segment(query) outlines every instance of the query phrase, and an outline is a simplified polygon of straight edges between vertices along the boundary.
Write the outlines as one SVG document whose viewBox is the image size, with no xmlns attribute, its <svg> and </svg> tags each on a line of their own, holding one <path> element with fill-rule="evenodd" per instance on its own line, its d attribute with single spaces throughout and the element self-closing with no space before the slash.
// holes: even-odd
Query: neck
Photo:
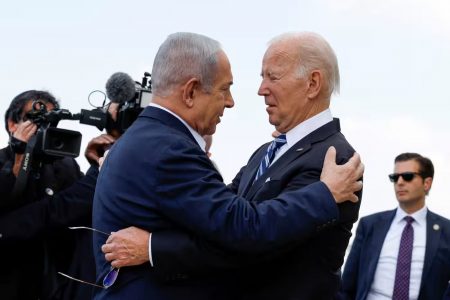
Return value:
<svg viewBox="0 0 450 300">
<path fill-rule="evenodd" d="M 186 106 L 182 107 L 182 103 L 178 99 L 176 96 L 175 98 L 172 94 L 166 97 L 156 96 L 152 97 L 152 102 L 161 106 L 169 110 L 178 116 L 182 119 L 190 126 L 196 130 L 195 125 L 192 120 L 192 118 L 186 109 Z"/>
<path fill-rule="evenodd" d="M 293 128 L 300 124 L 317 115 L 329 108 L 329 105 L 322 105 L 318 104 L 313 106 L 302 116 L 285 128 L 275 128 L 280 132 L 285 133 L 289 131 Z"/>
<path fill-rule="evenodd" d="M 399 203 L 399 206 L 408 214 L 412 214 L 423 208 L 425 205 L 425 199 L 422 199 L 424 200 L 414 203 Z"/>
</svg>

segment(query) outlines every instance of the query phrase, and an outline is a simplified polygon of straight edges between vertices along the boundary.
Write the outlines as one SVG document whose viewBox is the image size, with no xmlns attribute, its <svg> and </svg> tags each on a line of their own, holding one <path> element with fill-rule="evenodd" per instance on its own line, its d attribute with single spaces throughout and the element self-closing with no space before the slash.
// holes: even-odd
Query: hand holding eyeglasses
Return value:
<svg viewBox="0 0 450 300">
<path fill-rule="evenodd" d="M 104 276 L 103 280 L 102 285 L 97 285 L 99 284 L 89 282 L 81 279 L 76 278 L 64 273 L 60 272 L 57 273 L 61 275 L 75 281 L 93 286 L 104 289 L 108 288 L 114 284 L 118 276 L 120 269 L 112 266 L 111 267 L 108 273 Z M 94 228 L 83 226 L 79 226 L 77 227 L 69 227 L 69 229 L 75 230 L 80 229 L 84 229 L 88 230 L 108 236 L 110 236 L 110 234 L 106 232 Z"/>
<path fill-rule="evenodd" d="M 119 268 L 127 266 L 133 266 L 145 263 L 149 261 L 149 240 L 151 233 L 136 227 L 129 227 L 119 231 L 111 233 L 105 244 L 101 248 L 102 252 L 105 253 L 105 259 L 111 263 L 112 267 Z"/>
</svg>

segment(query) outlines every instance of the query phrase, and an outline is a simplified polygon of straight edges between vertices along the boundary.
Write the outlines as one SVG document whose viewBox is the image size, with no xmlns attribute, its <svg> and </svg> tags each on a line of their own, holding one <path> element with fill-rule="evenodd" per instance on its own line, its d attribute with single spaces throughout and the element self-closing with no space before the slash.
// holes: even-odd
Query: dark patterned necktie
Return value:
<svg viewBox="0 0 450 300">
<path fill-rule="evenodd" d="M 395 279 L 393 295 L 393 300 L 408 300 L 409 298 L 410 273 L 411 269 L 412 254 L 414 235 L 414 230 L 411 223 L 414 221 L 414 218 L 407 216 L 403 218 L 407 223 L 404 228 L 402 233 L 399 250 L 397 262 Z"/>
<path fill-rule="evenodd" d="M 276 153 L 279 149 L 281 147 L 287 142 L 285 134 L 281 134 L 276 138 L 272 142 L 267 149 L 266 155 L 264 157 L 261 162 L 256 175 L 255 180 L 256 181 L 260 176 L 264 174 L 269 167 L 274 158 Z"/>
</svg>

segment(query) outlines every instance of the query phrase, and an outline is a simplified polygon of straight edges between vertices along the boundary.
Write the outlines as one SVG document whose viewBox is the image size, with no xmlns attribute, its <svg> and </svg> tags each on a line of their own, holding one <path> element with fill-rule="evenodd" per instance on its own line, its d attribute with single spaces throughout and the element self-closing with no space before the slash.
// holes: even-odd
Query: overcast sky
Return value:
<svg viewBox="0 0 450 300">
<path fill-rule="evenodd" d="M 236 104 L 234 108 L 226 112 L 214 138 L 213 157 L 224 176 L 226 183 L 230 181 L 257 147 L 269 140 L 273 128 L 269 125 L 263 99 L 257 95 L 260 78 L 261 59 L 268 41 L 274 36 L 287 31 L 314 31 L 324 36 L 335 50 L 339 61 L 341 76 L 341 94 L 332 99 L 332 114 L 341 120 L 342 132 L 361 155 L 366 166 L 363 201 L 360 216 L 396 207 L 392 184 L 388 180 L 387 174 L 392 173 L 394 156 L 402 152 L 418 152 L 432 159 L 436 170 L 434 184 L 427 201 L 429 208 L 435 212 L 450 218 L 450 106 L 449 102 L 450 38 L 450 2 L 446 0 L 381 0 L 241 1 L 172 1 L 103 1 L 43 1 L 3 1 L 0 10 L 0 77 L 1 81 L 0 100 L 2 115 L 14 96 L 25 90 L 42 89 L 52 92 L 61 102 L 61 106 L 75 112 L 90 108 L 86 98 L 92 90 L 103 90 L 108 77 L 116 71 L 126 72 L 139 81 L 144 71 L 150 71 L 156 51 L 168 34 L 179 31 L 190 31 L 205 34 L 221 42 L 230 59 L 235 83 L 232 90 Z M 100 133 L 96 128 L 78 124 L 74 121 L 63 121 L 58 127 L 81 131 L 83 135 L 83 150 L 89 140 Z M 0 129 L 0 144 L 3 148 L 7 143 L 7 133 Z M 84 171 L 88 167 L 83 156 L 78 160 Z"/>
</svg>

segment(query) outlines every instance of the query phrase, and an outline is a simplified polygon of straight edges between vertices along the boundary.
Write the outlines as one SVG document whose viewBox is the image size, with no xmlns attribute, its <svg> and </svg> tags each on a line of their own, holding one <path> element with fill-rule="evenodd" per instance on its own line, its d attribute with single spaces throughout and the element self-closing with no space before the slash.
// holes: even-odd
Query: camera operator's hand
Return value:
<svg viewBox="0 0 450 300">
<path fill-rule="evenodd" d="M 85 151 L 85 156 L 91 165 L 99 165 L 99 160 L 104 154 L 107 149 L 114 143 L 116 139 L 112 136 L 107 134 L 103 134 L 99 136 L 95 138 L 94 138 L 89 142 Z"/>
<path fill-rule="evenodd" d="M 14 132 L 12 134 L 13 137 L 22 142 L 27 143 L 34 134 L 36 133 L 37 129 L 37 125 L 28 120 L 27 121 L 16 124 L 14 128 Z M 23 158 L 23 154 L 16 154 L 12 171 L 15 176 L 17 177 L 19 173 L 20 168 L 22 164 Z"/>
<path fill-rule="evenodd" d="M 25 121 L 18 124 L 17 125 L 15 132 L 14 130 L 13 136 L 17 139 L 26 143 L 30 140 L 31 137 L 35 134 L 37 129 L 37 125 L 33 123 L 29 120 Z"/>
<path fill-rule="evenodd" d="M 108 150 L 106 150 L 102 158 L 101 156 L 98 161 L 99 166 L 99 170 L 100 170 L 103 164 L 103 163 L 107 156 L 109 152 L 109 148 Z"/>
</svg>

